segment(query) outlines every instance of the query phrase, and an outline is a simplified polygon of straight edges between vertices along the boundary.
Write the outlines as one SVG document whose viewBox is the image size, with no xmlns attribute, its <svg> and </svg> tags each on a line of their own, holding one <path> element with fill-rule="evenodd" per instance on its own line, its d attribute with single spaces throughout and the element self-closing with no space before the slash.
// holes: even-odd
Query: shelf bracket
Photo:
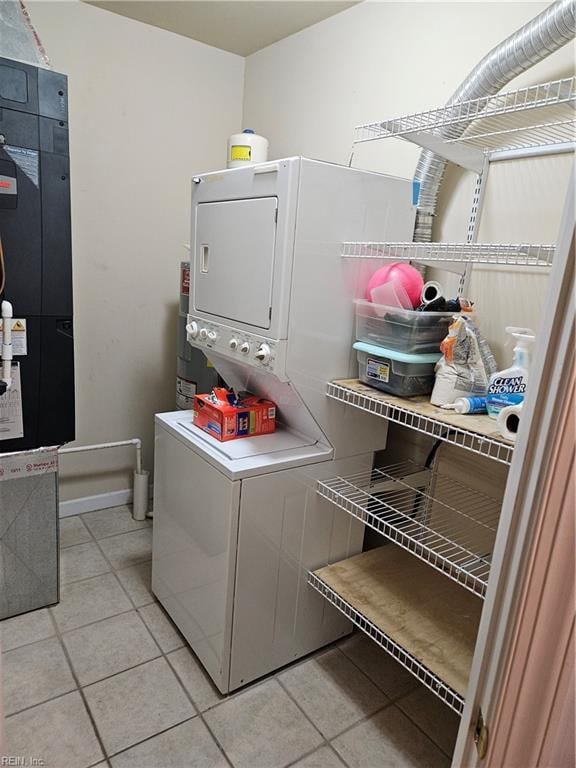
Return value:
<svg viewBox="0 0 576 768">
<path fill-rule="evenodd" d="M 486 160 L 484 152 L 480 150 L 462 143 L 451 143 L 445 139 L 432 133 L 418 132 L 414 132 L 405 135 L 405 139 L 419 146 L 429 150 L 449 161 L 468 170 L 481 174 Z"/>
</svg>

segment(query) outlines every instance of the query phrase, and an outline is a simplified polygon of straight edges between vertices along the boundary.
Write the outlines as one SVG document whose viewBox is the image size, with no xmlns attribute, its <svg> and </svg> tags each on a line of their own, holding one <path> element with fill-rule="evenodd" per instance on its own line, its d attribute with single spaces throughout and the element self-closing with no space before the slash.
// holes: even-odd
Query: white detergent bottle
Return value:
<svg viewBox="0 0 576 768">
<path fill-rule="evenodd" d="M 535 335 L 531 329 L 525 328 L 507 327 L 506 332 L 511 334 L 515 340 L 512 366 L 499 372 L 494 373 L 490 378 L 486 398 L 486 407 L 490 417 L 496 419 L 503 408 L 521 403 L 525 398 L 530 366 L 530 354 Z"/>
</svg>

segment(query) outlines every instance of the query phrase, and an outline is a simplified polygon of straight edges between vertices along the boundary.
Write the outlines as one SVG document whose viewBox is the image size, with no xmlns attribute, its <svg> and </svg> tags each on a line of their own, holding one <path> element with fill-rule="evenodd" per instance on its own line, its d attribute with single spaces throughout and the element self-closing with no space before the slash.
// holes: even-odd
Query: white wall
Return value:
<svg viewBox="0 0 576 768">
<path fill-rule="evenodd" d="M 175 340 L 180 261 L 186 257 L 182 244 L 189 241 L 189 185 L 192 174 L 220 167 L 225 163 L 226 139 L 241 123 L 244 58 L 79 2 L 31 2 L 28 10 L 55 69 L 69 75 L 77 414 L 77 440 L 83 444 L 141 436 L 144 440 L 144 464 L 152 469 L 153 413 L 175 409 Z M 130 487 L 129 452 L 121 450 L 62 459 L 61 498 L 65 500 Z"/>
<path fill-rule="evenodd" d="M 224 166 L 226 137 L 241 125 L 253 127 L 270 138 L 272 158 L 297 154 L 347 163 L 355 124 L 437 106 L 443 102 L 480 58 L 493 46 L 546 6 L 542 3 L 364 3 L 316 25 L 249 57 L 245 59 L 82 3 L 41 1 L 29 3 L 32 18 L 55 68 L 70 75 L 70 97 L 78 442 L 87 443 L 143 436 L 145 466 L 152 468 L 153 413 L 174 408 L 176 302 L 178 298 L 178 264 L 185 255 L 182 244 L 188 240 L 190 175 Z M 567 158 L 525 163 L 522 172 L 507 163 L 496 169 L 488 194 L 482 232 L 486 239 L 548 241 L 554 240 L 567 179 Z M 471 287 L 489 337 L 503 360 L 502 329 L 505 324 L 537 324 L 546 278 L 479 269 Z M 71 499 L 130 487 L 129 452 L 119 451 L 62 460 L 62 499 Z M 464 239 L 472 178 L 455 169 L 448 174 L 441 201 L 438 237 Z M 359 147 L 353 164 L 411 177 L 419 152 L 396 140 Z M 573 52 L 566 48 L 512 83 L 513 87 L 572 74 Z"/>
<path fill-rule="evenodd" d="M 494 46 L 545 8 L 548 3 L 388 2 L 365 2 L 246 58 L 244 123 L 269 138 L 271 158 L 300 154 L 340 163 L 348 162 L 355 125 L 441 106 L 475 65 Z M 556 238 L 571 162 L 569 157 L 503 163 L 492 170 L 479 237 L 489 242 L 553 242 Z M 484 269 L 475 271 L 470 296 L 476 300 L 482 325 L 502 365 L 511 355 L 503 334 L 504 325 L 531 325 L 537 328 L 547 278 L 509 270 Z M 474 178 L 456 168 L 448 172 L 440 202 L 436 239 L 465 240 Z M 394 139 L 357 146 L 353 165 L 412 178 L 418 157 L 418 149 Z M 567 46 L 511 83 L 509 89 L 574 74 L 574 47 Z M 454 282 L 442 275 L 447 285 Z"/>
</svg>

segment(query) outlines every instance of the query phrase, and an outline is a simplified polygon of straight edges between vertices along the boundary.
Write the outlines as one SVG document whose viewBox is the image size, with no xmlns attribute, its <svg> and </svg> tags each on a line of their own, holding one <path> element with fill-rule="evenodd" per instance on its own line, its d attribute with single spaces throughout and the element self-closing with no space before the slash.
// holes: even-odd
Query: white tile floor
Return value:
<svg viewBox="0 0 576 768">
<path fill-rule="evenodd" d="M 61 604 L 2 622 L 2 641 L 7 754 L 43 760 L 45 768 L 257 768 L 443 768 L 449 766 L 459 718 L 368 639 L 358 633 L 227 698 L 218 693 L 150 591 L 151 526 L 133 521 L 126 506 L 61 520 Z"/>
</svg>

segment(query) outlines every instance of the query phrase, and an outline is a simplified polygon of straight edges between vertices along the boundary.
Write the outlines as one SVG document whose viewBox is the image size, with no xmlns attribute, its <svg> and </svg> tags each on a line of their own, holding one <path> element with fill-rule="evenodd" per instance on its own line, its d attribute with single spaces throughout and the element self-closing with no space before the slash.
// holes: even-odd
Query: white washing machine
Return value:
<svg viewBox="0 0 576 768">
<path fill-rule="evenodd" d="M 221 691 L 229 692 L 352 631 L 350 623 L 307 585 L 307 572 L 361 551 L 364 526 L 316 495 L 317 479 L 370 469 L 374 451 L 386 446 L 386 424 L 326 398 L 326 381 L 357 374 L 353 349 L 353 299 L 362 296 L 369 276 L 379 263 L 341 259 L 340 250 L 343 240 L 410 240 L 414 221 L 410 181 L 300 158 L 289 159 L 195 177 L 192 188 L 191 283 L 187 338 L 192 345 L 204 351 L 228 385 L 274 400 L 279 409 L 277 433 L 222 443 L 194 426 L 191 412 L 164 413 L 156 417 L 152 588 Z"/>
</svg>

